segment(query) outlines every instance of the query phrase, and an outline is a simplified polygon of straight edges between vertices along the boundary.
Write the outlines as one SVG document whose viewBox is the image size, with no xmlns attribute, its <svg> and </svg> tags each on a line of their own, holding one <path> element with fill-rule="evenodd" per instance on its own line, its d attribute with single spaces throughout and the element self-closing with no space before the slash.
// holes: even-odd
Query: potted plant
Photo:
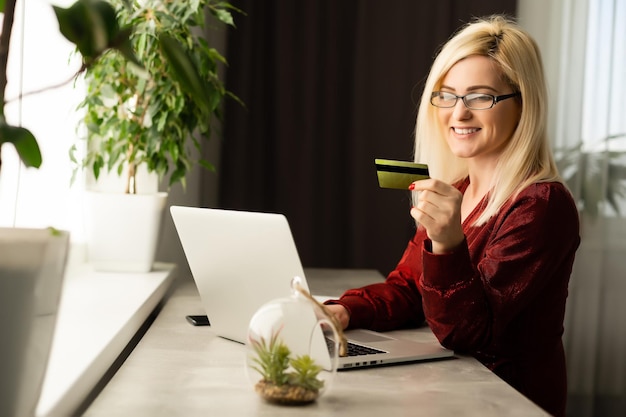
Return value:
<svg viewBox="0 0 626 417">
<path fill-rule="evenodd" d="M 0 347 L 0 415 L 9 416 L 34 415 L 48 360 L 62 284 L 70 237 L 67 232 L 49 229 L 0 228 L 0 318 L 0 330 L 4 340 Z M 84 58 L 83 69 L 92 63 L 104 50 L 114 47 L 123 49 L 127 46 L 128 30 L 119 28 L 111 8 L 105 3 L 86 0 L 79 0 L 69 9 L 55 8 L 61 32 L 71 41 L 76 43 Z M 3 23 L 0 36 L 0 151 L 3 144 L 13 144 L 22 162 L 28 167 L 38 168 L 42 162 L 42 156 L 36 139 L 27 128 L 10 124 L 5 117 L 5 94 L 7 83 L 7 67 L 16 0 L 6 0 L 0 3 L 0 10 L 3 14 Z M 129 50 L 125 49 L 124 54 L 130 54 Z"/>
<path fill-rule="evenodd" d="M 152 268 L 167 192 L 156 192 L 156 185 L 149 189 L 137 179 L 141 170 L 162 180 L 166 178 L 168 187 L 180 182 L 184 188 L 187 174 L 195 163 L 212 170 L 211 164 L 197 156 L 202 140 L 210 138 L 214 119 L 220 116 L 220 105 L 225 96 L 231 96 L 218 76 L 218 65 L 225 62 L 224 57 L 208 44 L 202 31 L 207 25 L 207 12 L 225 24 L 232 25 L 231 4 L 222 1 L 202 0 L 190 2 L 180 2 L 156 0 L 131 1 L 129 6 L 120 0 L 110 0 L 121 23 L 135 28 L 129 40 L 142 66 L 129 65 L 123 55 L 112 49 L 85 70 L 87 93 L 79 108 L 85 111 L 86 143 L 84 157 L 77 156 L 77 146 L 72 151 L 72 158 L 78 168 L 86 168 L 96 181 L 95 191 L 103 191 L 100 180 L 104 175 L 123 178 L 123 189 L 91 193 L 86 211 L 88 247 L 91 261 L 98 269 L 146 271 Z"/>
<path fill-rule="evenodd" d="M 84 64 L 73 77 L 77 77 L 98 60 L 103 53 L 112 49 L 118 50 L 123 57 L 140 65 L 130 48 L 129 37 L 131 29 L 129 27 L 121 28 L 112 8 L 105 1 L 97 0 L 78 0 L 69 9 L 53 6 L 59 23 L 59 30 L 69 41 L 76 44 L 78 52 L 82 55 Z M 43 160 L 36 138 L 26 127 L 10 125 L 5 118 L 5 94 L 8 81 L 7 76 L 7 67 L 10 42 L 15 10 L 16 0 L 6 0 L 0 3 L 0 11 L 3 15 L 3 24 L 0 36 L 0 146 L 5 143 L 9 143 L 14 146 L 21 161 L 28 167 L 38 168 Z M 1 152 L 0 154 L 0 169 L 1 167 Z"/>
<path fill-rule="evenodd" d="M 291 296 L 272 300 L 261 306 L 251 318 L 248 329 L 247 342 L 248 349 L 246 370 L 249 381 L 257 394 L 267 402 L 283 405 L 302 405 L 314 402 L 329 391 L 336 373 L 339 356 L 347 356 L 345 336 L 339 324 L 326 307 L 311 296 L 300 277 L 294 277 L 291 282 Z"/>
<path fill-rule="evenodd" d="M 70 237 L 67 232 L 49 229 L 0 228 L 0 316 L 9 319 L 1 321 L 0 328 L 5 341 L 0 346 L 0 416 L 34 415 L 36 404 L 39 396 L 51 345 Z M 60 31 L 68 40 L 74 43 L 83 60 L 83 64 L 76 77 L 97 63 L 103 54 L 116 49 L 119 55 L 132 62 L 140 70 L 144 65 L 137 60 L 132 50 L 130 39 L 132 25 L 118 21 L 115 10 L 108 2 L 101 0 L 78 0 L 68 8 L 54 7 Z M 7 66 L 16 0 L 0 0 L 0 12 L 4 14 L 0 37 L 0 152 L 3 144 L 10 144 L 14 146 L 21 161 L 27 167 L 38 168 L 42 162 L 42 155 L 36 138 L 26 127 L 11 124 L 5 117 L 5 94 L 7 83 Z M 164 36 L 161 40 L 169 63 L 174 68 L 172 77 L 177 78 L 186 91 L 197 87 L 197 76 L 186 54 L 177 53 L 176 40 Z M 213 11 L 224 20 L 228 20 L 228 4 L 223 4 L 223 9 L 217 8 Z M 210 101 L 207 96 L 205 105 L 209 106 Z"/>
</svg>

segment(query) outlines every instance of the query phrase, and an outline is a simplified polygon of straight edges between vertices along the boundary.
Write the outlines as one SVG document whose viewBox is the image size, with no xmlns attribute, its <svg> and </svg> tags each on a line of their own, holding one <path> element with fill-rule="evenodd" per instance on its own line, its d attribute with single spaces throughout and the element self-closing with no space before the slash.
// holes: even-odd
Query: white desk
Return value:
<svg viewBox="0 0 626 417">
<path fill-rule="evenodd" d="M 183 417 L 230 416 L 357 416 L 362 417 L 429 416 L 498 416 L 547 416 L 544 412 L 471 357 L 461 357 L 447 360 L 338 372 L 331 390 L 315 403 L 301 407 L 276 406 L 264 402 L 254 391 L 245 374 L 245 346 L 215 336 L 209 327 L 194 327 L 186 322 L 185 315 L 203 313 L 197 291 L 192 281 L 186 281 L 175 290 L 150 328 L 120 369 L 86 411 L 85 416 Z M 374 271 L 326 270 L 306 270 L 309 285 L 313 294 L 338 295 L 343 289 L 382 280 L 381 275 Z M 435 338 L 428 328 L 397 332 L 407 337 L 422 341 Z"/>
<path fill-rule="evenodd" d="M 154 272 L 134 274 L 94 272 L 88 264 L 69 267 L 66 275 L 52 348 L 42 392 L 36 412 L 37 416 L 68 416 L 73 414 L 95 387 L 164 297 L 173 280 L 174 265 L 168 264 L 156 264 Z"/>
</svg>

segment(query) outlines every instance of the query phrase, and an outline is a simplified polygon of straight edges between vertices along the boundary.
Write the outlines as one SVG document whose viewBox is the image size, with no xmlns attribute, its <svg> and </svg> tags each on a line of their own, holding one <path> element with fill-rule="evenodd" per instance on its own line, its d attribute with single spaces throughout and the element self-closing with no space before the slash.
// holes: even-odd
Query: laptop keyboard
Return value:
<svg viewBox="0 0 626 417">
<path fill-rule="evenodd" d="M 386 353 L 385 351 L 373 348 L 360 345 L 350 342 L 348 342 L 347 350 L 348 356 L 359 356 L 373 354 L 377 354 Z M 333 339 L 326 338 L 326 341 L 328 349 L 332 356 L 334 349 L 335 345 Z"/>
</svg>

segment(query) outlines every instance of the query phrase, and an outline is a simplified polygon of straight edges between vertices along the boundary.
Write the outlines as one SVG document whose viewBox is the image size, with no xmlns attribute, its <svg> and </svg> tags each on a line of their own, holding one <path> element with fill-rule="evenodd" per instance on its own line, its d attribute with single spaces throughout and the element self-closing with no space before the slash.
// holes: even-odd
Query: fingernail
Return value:
<svg viewBox="0 0 626 417">
<path fill-rule="evenodd" d="M 415 185 L 414 183 L 413 183 L 411 183 L 408 188 L 408 189 L 412 191 L 413 189 L 414 191 Z"/>
</svg>

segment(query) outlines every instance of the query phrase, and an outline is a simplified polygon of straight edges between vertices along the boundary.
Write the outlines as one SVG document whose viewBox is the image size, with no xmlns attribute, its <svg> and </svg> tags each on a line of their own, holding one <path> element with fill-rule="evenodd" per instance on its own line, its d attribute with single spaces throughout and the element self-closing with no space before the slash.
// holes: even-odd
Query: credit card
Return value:
<svg viewBox="0 0 626 417">
<path fill-rule="evenodd" d="M 379 186 L 382 188 L 401 189 L 407 190 L 410 184 L 415 181 L 430 178 L 427 165 L 404 161 L 381 159 L 375 159 Z"/>
</svg>

